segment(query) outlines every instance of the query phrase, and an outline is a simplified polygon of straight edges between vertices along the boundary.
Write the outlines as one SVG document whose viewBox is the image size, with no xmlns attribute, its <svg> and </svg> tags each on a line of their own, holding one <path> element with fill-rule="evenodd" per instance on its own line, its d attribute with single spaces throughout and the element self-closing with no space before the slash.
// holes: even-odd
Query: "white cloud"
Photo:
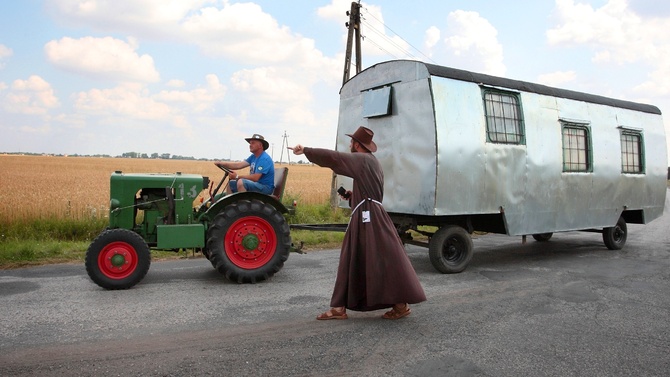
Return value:
<svg viewBox="0 0 670 377">
<path fill-rule="evenodd" d="M 92 119 L 128 119 L 134 122 L 145 122 L 142 124 L 151 124 L 152 122 L 167 123 L 182 129 L 187 135 L 191 134 L 193 120 L 199 114 L 213 111 L 218 103 L 223 99 L 226 89 L 215 74 L 206 75 L 206 85 L 192 90 L 163 90 L 153 96 L 144 85 L 136 83 L 125 83 L 110 89 L 93 89 L 75 94 L 74 106 L 78 113 Z"/>
<path fill-rule="evenodd" d="M 180 88 L 185 86 L 186 85 L 185 81 L 176 79 L 171 79 L 173 80 L 169 80 L 166 84 L 167 87 Z"/>
<path fill-rule="evenodd" d="M 387 32 L 381 6 L 365 5 L 361 11 L 361 28 L 363 36 L 362 51 L 362 56 L 381 56 L 390 55 L 397 59 L 415 58 L 416 51 L 404 40 L 399 35 L 392 35 Z"/>
<path fill-rule="evenodd" d="M 558 71 L 541 75 L 537 78 L 537 82 L 546 85 L 551 86 L 558 87 L 566 83 L 575 81 L 576 77 L 576 71 Z"/>
<path fill-rule="evenodd" d="M 293 136 L 306 134 L 314 146 L 331 146 L 337 122 L 338 89 L 341 82 L 343 55 L 328 57 L 316 48 L 315 41 L 295 32 L 254 3 L 222 0 L 181 1 L 89 0 L 46 0 L 48 12 L 67 27 L 106 33 L 107 38 L 64 38 L 50 42 L 45 48 L 49 62 L 62 69 L 89 77 L 113 80 L 119 84 L 112 88 L 88 88 L 72 95 L 74 113 L 58 117 L 58 122 L 69 127 L 84 125 L 96 130 L 111 123 L 120 126 L 118 133 L 131 132 L 135 135 L 145 135 L 147 130 L 160 129 L 162 133 L 154 134 L 152 143 L 168 146 L 174 154 L 174 140 L 195 140 L 194 135 L 210 135 L 224 133 L 227 139 L 241 132 L 239 141 L 250 132 L 260 132 L 277 143 L 282 141 L 278 130 L 287 130 Z M 210 62 L 221 63 L 222 69 L 206 77 L 206 83 L 196 86 L 190 83 L 190 77 L 172 72 L 160 74 L 170 76 L 159 90 L 155 89 L 159 76 L 154 60 L 163 59 L 160 55 L 143 55 L 137 44 L 136 39 L 147 45 L 155 41 L 160 42 L 150 46 L 160 52 L 162 40 L 177 45 L 175 51 L 190 51 L 189 46 L 197 46 Z M 221 151 L 221 144 L 206 137 L 198 149 L 201 154 L 205 149 Z M 240 151 L 232 156 L 240 157 L 248 153 L 248 144 L 242 143 L 224 147 Z M 345 2 L 345 8 L 339 11 L 339 26 L 350 3 Z M 127 40 L 119 39 L 119 35 L 132 37 Z"/>
<path fill-rule="evenodd" d="M 51 85 L 39 76 L 33 75 L 26 80 L 15 80 L 12 84 L 8 94 L 4 98 L 2 102 L 5 111 L 12 113 L 18 113 L 32 115 L 46 115 L 50 109 L 57 108 L 60 104 L 58 99 L 55 95 Z"/>
<path fill-rule="evenodd" d="M 440 29 L 434 26 L 431 26 L 425 33 L 425 40 L 424 45 L 427 51 L 428 50 L 432 50 L 439 42 L 441 37 L 441 34 Z"/>
<path fill-rule="evenodd" d="M 65 37 L 59 40 L 50 41 L 45 46 L 45 52 L 49 62 L 62 69 L 94 78 L 98 78 L 119 81 L 154 82 L 159 80 L 159 74 L 155 68 L 152 57 L 146 54 L 141 56 L 136 53 L 137 43 L 131 38 L 128 43 L 111 37 L 100 38 L 86 37 L 75 39 Z"/>
<path fill-rule="evenodd" d="M 0 44 L 0 69 L 4 68 L 5 64 L 3 60 L 11 56 L 12 56 L 13 52 L 12 49 L 9 48 L 2 44 Z"/>
<path fill-rule="evenodd" d="M 416 51 L 404 40 L 399 36 L 389 32 L 385 24 L 381 6 L 367 4 L 363 4 L 360 9 L 361 34 L 362 40 L 361 47 L 363 56 L 370 57 L 390 56 L 399 59 L 415 57 Z M 348 20 L 345 15 L 351 11 L 351 0 L 332 0 L 330 4 L 317 9 L 317 15 L 322 18 L 334 21 L 340 24 L 344 20 Z M 347 32 L 343 36 L 343 46 L 346 45 L 347 37 Z"/>
<path fill-rule="evenodd" d="M 256 108 L 262 112 L 274 113 L 281 112 L 287 107 L 299 104 L 305 105 L 309 103 L 312 97 L 309 87 L 292 77 L 298 73 L 289 70 L 272 67 L 264 67 L 266 68 L 248 69 L 237 72 L 232 76 L 231 81 L 237 91 L 249 96 L 256 104 Z"/>
<path fill-rule="evenodd" d="M 216 0 L 181 0 L 177 1 L 151 0 L 138 1 L 134 0 L 46 0 L 46 8 L 53 16 L 69 25 L 76 25 L 92 27 L 96 30 L 109 31 L 115 31 L 122 30 L 127 33 L 141 37 L 147 37 L 160 39 L 180 37 L 179 23 L 186 17 L 206 4 L 216 3 Z"/>
<path fill-rule="evenodd" d="M 155 120 L 163 120 L 168 119 L 171 113 L 169 106 L 153 99 L 149 97 L 147 92 L 143 86 L 139 84 L 123 84 L 111 89 L 92 89 L 86 92 L 81 92 L 76 95 L 75 104 L 75 108 L 82 113 L 92 115 L 110 115 L 114 116 L 118 115 L 127 116 L 134 119 Z"/>
<path fill-rule="evenodd" d="M 555 17 L 557 25 L 546 33 L 548 44 L 556 46 L 588 46 L 593 52 L 592 61 L 599 64 L 615 63 L 619 64 L 642 63 L 653 67 L 648 81 L 635 88 L 647 96 L 670 94 L 667 83 L 670 76 L 670 65 L 666 63 L 670 57 L 670 34 L 666 31 L 670 29 L 670 17 L 655 16 L 644 18 L 630 8 L 626 0 L 610 0 L 600 8 L 594 8 L 590 5 L 577 3 L 573 0 L 556 0 Z"/>
<path fill-rule="evenodd" d="M 226 92 L 226 88 L 219 81 L 218 77 L 213 74 L 208 74 L 206 78 L 207 85 L 190 91 L 176 90 L 162 91 L 153 97 L 155 100 L 168 103 L 182 108 L 184 112 L 189 113 L 193 112 L 200 113 L 214 109 L 216 103 L 222 100 Z"/>
<path fill-rule="evenodd" d="M 433 26 L 426 31 L 426 40 L 424 44 L 428 47 L 433 46 L 429 51 L 429 55 L 434 57 L 441 64 L 500 76 L 504 76 L 506 68 L 503 62 L 503 46 L 498 42 L 496 28 L 491 25 L 489 21 L 482 17 L 476 12 L 458 10 L 448 14 L 446 29 L 442 33 L 437 27 Z M 441 34 L 444 36 L 443 43 L 436 43 L 435 38 Z"/>
<path fill-rule="evenodd" d="M 222 56 L 228 59 L 249 65 L 286 64 L 295 64 L 306 58 L 311 59 L 320 58 L 320 53 L 315 49 L 313 40 L 294 34 L 287 26 L 280 26 L 276 20 L 269 14 L 264 12 L 260 6 L 252 3 L 237 3 L 230 5 L 226 4 L 220 9 L 212 7 L 204 8 L 186 18 L 181 25 L 183 32 L 190 42 L 198 45 L 205 54 L 212 56 Z"/>
<path fill-rule="evenodd" d="M 332 0 L 330 4 L 317 8 L 317 14 L 320 18 L 329 20 L 334 21 L 338 23 L 342 22 L 342 18 L 346 16 L 346 12 L 350 11 L 351 7 L 351 0 Z"/>
</svg>

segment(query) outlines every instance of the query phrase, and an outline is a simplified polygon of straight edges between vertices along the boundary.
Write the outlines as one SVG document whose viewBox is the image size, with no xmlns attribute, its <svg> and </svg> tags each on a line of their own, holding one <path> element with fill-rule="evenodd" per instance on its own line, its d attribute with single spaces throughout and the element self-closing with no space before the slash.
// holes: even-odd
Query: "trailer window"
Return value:
<svg viewBox="0 0 670 377">
<path fill-rule="evenodd" d="M 391 86 L 386 86 L 381 88 L 365 91 L 363 94 L 363 117 L 369 118 L 389 115 L 391 110 Z"/>
<path fill-rule="evenodd" d="M 519 98 L 518 94 L 484 88 L 483 95 L 485 108 L 487 129 L 487 137 L 488 141 L 496 143 L 513 144 L 525 144 L 523 121 Z"/>
<path fill-rule="evenodd" d="M 590 129 L 586 126 L 571 124 L 563 124 L 562 135 L 563 133 L 563 172 L 588 172 L 592 171 L 592 153 L 590 135 Z"/>
<path fill-rule="evenodd" d="M 638 132 L 627 130 L 621 131 L 621 153 L 622 173 L 643 173 L 644 171 L 643 149 L 642 136 L 640 132 Z"/>
</svg>

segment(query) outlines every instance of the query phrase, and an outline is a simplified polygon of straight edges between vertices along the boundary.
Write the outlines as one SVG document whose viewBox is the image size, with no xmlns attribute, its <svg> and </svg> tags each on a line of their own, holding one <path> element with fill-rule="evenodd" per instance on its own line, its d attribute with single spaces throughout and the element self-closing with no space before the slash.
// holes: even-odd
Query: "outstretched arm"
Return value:
<svg viewBox="0 0 670 377">
<path fill-rule="evenodd" d="M 304 152 L 304 148 L 302 145 L 298 144 L 294 147 L 288 147 L 286 148 L 292 150 L 295 155 L 302 155 Z"/>
</svg>

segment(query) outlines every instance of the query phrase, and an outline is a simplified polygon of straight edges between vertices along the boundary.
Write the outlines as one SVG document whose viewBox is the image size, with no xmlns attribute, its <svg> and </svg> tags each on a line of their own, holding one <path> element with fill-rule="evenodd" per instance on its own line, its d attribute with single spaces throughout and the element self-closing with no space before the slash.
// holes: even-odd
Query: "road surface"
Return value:
<svg viewBox="0 0 670 377">
<path fill-rule="evenodd" d="M 253 285 L 238 285 L 227 281 L 203 258 L 153 262 L 146 279 L 128 291 L 105 291 L 90 281 L 82 265 L 57 265 L 0 272 L 0 376 L 468 376 L 667 376 L 670 366 L 670 210 L 666 202 L 666 216 L 647 225 L 629 225 L 628 242 L 622 251 L 606 250 L 599 233 L 576 232 L 555 234 L 548 243 L 535 242 L 530 236 L 524 245 L 519 237 L 485 235 L 474 239 L 475 255 L 469 267 L 461 274 L 443 275 L 433 270 L 425 248 L 406 247 L 429 300 L 414 306 L 411 316 L 395 321 L 381 320 L 382 311 L 363 313 L 349 311 L 349 320 L 315 321 L 316 315 L 328 308 L 339 253 L 338 249 L 291 255 L 284 268 L 269 281 Z"/>
</svg>

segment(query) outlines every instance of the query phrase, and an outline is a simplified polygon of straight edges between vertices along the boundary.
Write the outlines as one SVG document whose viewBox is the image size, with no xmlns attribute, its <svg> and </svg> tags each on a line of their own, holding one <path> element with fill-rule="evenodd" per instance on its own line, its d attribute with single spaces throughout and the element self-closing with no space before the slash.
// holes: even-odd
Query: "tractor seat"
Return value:
<svg viewBox="0 0 670 377">
<path fill-rule="evenodd" d="M 275 188 L 271 196 L 280 201 L 282 200 L 285 187 L 287 179 L 288 171 L 288 167 L 283 167 L 279 168 L 275 168 L 274 173 L 274 184 Z"/>
</svg>

